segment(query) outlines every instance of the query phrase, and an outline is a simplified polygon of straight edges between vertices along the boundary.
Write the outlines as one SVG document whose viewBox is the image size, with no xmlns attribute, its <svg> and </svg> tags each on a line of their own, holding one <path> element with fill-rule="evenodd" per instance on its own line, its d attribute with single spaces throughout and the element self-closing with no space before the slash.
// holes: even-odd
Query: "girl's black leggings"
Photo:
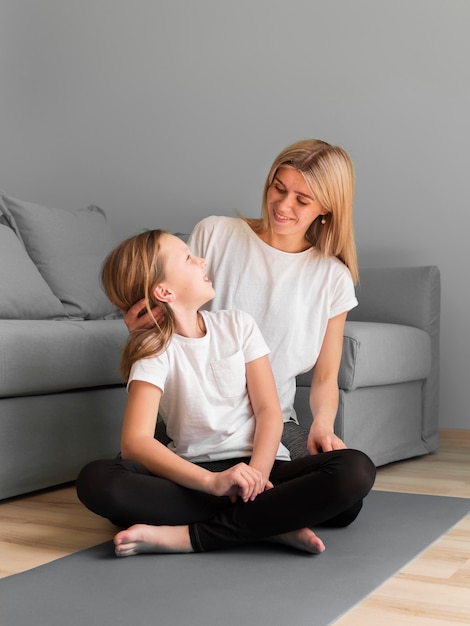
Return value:
<svg viewBox="0 0 470 626">
<path fill-rule="evenodd" d="M 77 496 L 90 510 L 110 520 L 118 526 L 125 527 L 138 523 L 157 525 L 188 525 L 193 549 L 197 552 L 221 549 L 261 540 L 298 529 L 322 525 L 335 526 L 346 526 L 356 518 L 362 506 L 362 501 L 372 488 L 375 478 L 375 466 L 364 453 L 350 448 L 296 459 L 291 461 L 276 461 L 269 478 L 275 487 L 257 496 L 254 501 L 232 503 L 228 497 L 220 497 L 189 489 L 152 474 L 138 463 L 123 459 L 93 461 L 84 467 L 77 480 Z M 212 471 L 222 471 L 242 461 L 249 463 L 249 459 L 232 459 L 199 464 Z"/>
</svg>

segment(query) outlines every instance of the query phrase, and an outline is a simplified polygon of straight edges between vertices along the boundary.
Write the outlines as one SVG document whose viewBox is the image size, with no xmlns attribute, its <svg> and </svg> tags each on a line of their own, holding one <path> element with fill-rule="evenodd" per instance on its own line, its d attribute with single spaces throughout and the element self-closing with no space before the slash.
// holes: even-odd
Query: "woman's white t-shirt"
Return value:
<svg viewBox="0 0 470 626">
<path fill-rule="evenodd" d="M 295 376 L 311 369 L 317 360 L 323 341 L 329 319 L 348 311 L 357 305 L 353 282 L 348 268 L 334 256 L 325 257 L 314 248 L 298 253 L 289 253 L 278 250 L 263 242 L 243 220 L 229 217 L 212 216 L 198 223 L 191 234 L 188 244 L 193 253 L 207 259 L 207 269 L 215 287 L 215 298 L 206 306 L 212 310 L 237 308 L 247 312 L 255 319 L 270 349 L 270 357 L 277 385 L 284 421 L 297 418 L 293 406 L 296 387 Z"/>
<path fill-rule="evenodd" d="M 255 421 L 246 386 L 246 363 L 268 354 L 269 350 L 253 318 L 247 313 L 237 310 L 202 311 L 207 332 L 203 338 L 189 338 L 175 334 L 164 352 L 154 357 L 139 360 L 132 367 L 128 384 L 133 380 L 149 382 L 162 390 L 159 412 L 166 425 L 167 434 L 172 440 L 168 447 L 180 456 L 193 462 L 199 462 L 252 456 Z M 291 459 L 287 450 L 281 443 L 276 458 L 286 460 Z"/>
</svg>

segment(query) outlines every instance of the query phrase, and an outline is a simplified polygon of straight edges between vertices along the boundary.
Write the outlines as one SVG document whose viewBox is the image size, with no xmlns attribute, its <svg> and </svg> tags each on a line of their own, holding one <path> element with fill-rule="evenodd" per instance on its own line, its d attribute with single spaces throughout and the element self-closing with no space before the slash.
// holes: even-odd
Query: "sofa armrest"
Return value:
<svg viewBox="0 0 470 626">
<path fill-rule="evenodd" d="M 356 290 L 359 305 L 348 314 L 348 320 L 353 321 L 381 322 L 414 326 L 427 332 L 431 338 L 431 369 L 423 388 L 422 436 L 431 450 L 437 448 L 439 413 L 439 360 L 441 287 L 439 270 L 435 265 L 427 266 L 392 268 L 364 268 L 360 270 L 360 282 Z"/>
<path fill-rule="evenodd" d="M 432 338 L 439 334 L 440 314 L 440 272 L 436 266 L 418 266 L 416 267 L 379 268 L 361 268 L 360 273 L 360 280 L 356 290 L 359 305 L 348 313 L 348 320 L 391 323 L 417 327 L 429 333 Z"/>
</svg>

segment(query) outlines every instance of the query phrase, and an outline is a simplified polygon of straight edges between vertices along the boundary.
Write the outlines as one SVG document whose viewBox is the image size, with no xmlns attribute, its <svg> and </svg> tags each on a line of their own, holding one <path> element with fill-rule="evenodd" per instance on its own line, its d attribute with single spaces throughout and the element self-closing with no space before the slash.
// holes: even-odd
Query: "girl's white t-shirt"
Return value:
<svg viewBox="0 0 470 626">
<path fill-rule="evenodd" d="M 188 338 L 175 334 L 164 352 L 154 357 L 139 360 L 132 367 L 128 384 L 133 380 L 146 381 L 162 389 L 159 412 L 166 425 L 167 433 L 172 440 L 168 447 L 180 456 L 193 462 L 199 462 L 252 456 L 255 421 L 246 386 L 246 363 L 268 354 L 269 350 L 253 318 L 247 313 L 237 310 L 220 310 L 212 312 L 202 311 L 207 332 L 203 338 Z M 291 459 L 287 450 L 281 443 L 276 458 L 286 460 Z"/>
<path fill-rule="evenodd" d="M 206 307 L 212 310 L 223 309 L 240 309 L 249 313 L 257 323 L 270 350 L 270 357 L 277 385 L 284 421 L 297 418 L 293 406 L 296 388 L 295 378 L 298 374 L 309 371 L 314 365 L 319 355 L 329 319 L 348 311 L 357 305 L 352 277 L 347 267 L 334 256 L 325 257 L 313 247 L 301 253 L 289 253 L 278 250 L 263 242 L 242 219 L 213 216 L 198 222 L 191 235 L 188 244 L 193 253 L 207 259 L 207 270 L 215 289 L 215 297 Z"/>
</svg>

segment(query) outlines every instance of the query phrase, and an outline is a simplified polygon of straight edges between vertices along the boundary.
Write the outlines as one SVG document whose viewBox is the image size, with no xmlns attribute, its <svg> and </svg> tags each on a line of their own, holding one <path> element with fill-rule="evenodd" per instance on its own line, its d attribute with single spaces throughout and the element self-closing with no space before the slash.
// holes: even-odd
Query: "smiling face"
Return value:
<svg viewBox="0 0 470 626">
<path fill-rule="evenodd" d="M 163 234 L 161 240 L 161 251 L 164 259 L 165 271 L 165 280 L 156 287 L 156 295 L 158 299 L 172 303 L 176 301 L 180 304 L 192 308 L 198 308 L 213 298 L 214 292 L 211 281 L 208 277 L 205 269 L 207 264 L 205 259 L 192 255 L 187 245 L 178 237 L 168 234 Z"/>
<path fill-rule="evenodd" d="M 269 230 L 263 238 L 268 244 L 284 250 L 297 252 L 307 249 L 311 245 L 305 241 L 305 234 L 314 220 L 327 212 L 316 198 L 300 172 L 294 169 L 286 167 L 280 167 L 276 173 L 272 182 L 267 191 L 267 203 L 269 226 Z"/>
</svg>

